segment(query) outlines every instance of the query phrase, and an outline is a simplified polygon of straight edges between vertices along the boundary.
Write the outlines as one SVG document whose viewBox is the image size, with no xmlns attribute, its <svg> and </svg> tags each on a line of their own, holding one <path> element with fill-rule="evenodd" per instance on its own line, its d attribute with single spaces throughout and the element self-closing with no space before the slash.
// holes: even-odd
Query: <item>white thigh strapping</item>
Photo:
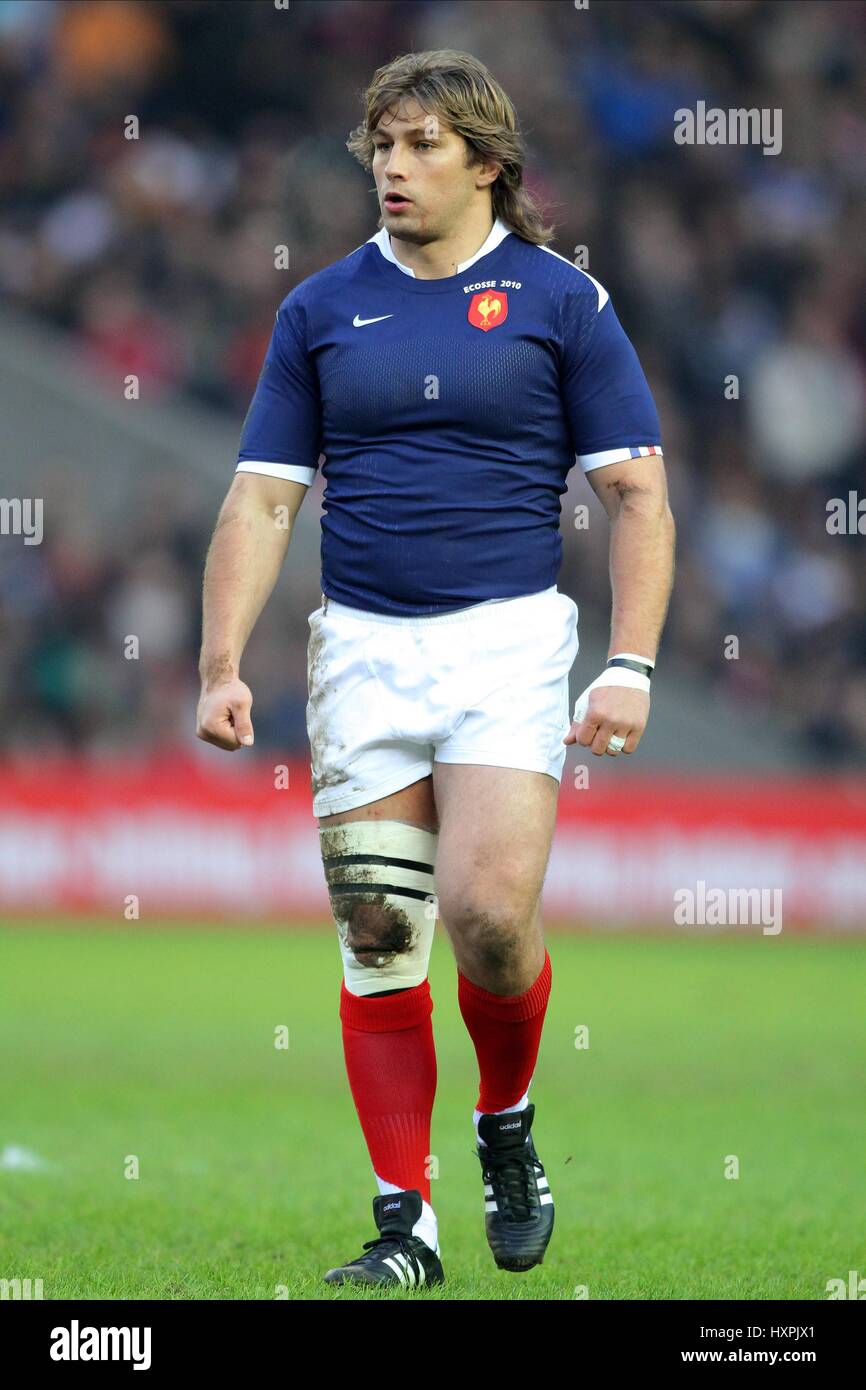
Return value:
<svg viewBox="0 0 866 1390">
<path fill-rule="evenodd" d="M 346 986 L 350 993 L 363 996 L 385 990 L 415 987 L 426 980 L 436 918 L 433 872 L 438 834 L 400 821 L 359 820 L 320 828 L 320 844 L 331 906 L 338 932 Z"/>
</svg>

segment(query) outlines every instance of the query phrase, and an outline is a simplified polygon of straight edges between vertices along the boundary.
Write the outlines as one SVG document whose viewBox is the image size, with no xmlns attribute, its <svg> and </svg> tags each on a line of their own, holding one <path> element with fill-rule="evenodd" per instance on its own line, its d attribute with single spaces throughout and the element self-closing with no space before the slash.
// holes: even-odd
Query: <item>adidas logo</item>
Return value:
<svg viewBox="0 0 866 1390">
<path fill-rule="evenodd" d="M 499 1128 L 500 1132 L 506 1132 L 512 1130 L 520 1129 L 521 1127 L 522 1121 L 518 1120 L 513 1122 L 500 1124 Z"/>
<path fill-rule="evenodd" d="M 393 1202 L 384 1204 L 382 1209 L 384 1213 L 385 1212 L 393 1210 L 400 1210 L 400 1202 Z"/>
</svg>

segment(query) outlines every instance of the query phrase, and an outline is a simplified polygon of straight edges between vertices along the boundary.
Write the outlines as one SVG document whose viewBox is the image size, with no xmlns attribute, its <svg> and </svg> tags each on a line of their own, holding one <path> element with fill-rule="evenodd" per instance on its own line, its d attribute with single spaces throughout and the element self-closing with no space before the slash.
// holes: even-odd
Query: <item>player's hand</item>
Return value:
<svg viewBox="0 0 866 1390">
<path fill-rule="evenodd" d="M 248 686 L 238 677 L 209 688 L 203 687 L 198 706 L 196 736 L 203 740 L 229 752 L 254 744 L 251 718 L 252 694 Z"/>
<path fill-rule="evenodd" d="M 587 711 L 581 723 L 573 722 L 563 741 L 566 745 L 577 744 L 589 748 L 597 757 L 606 754 L 612 757 L 619 757 L 619 751 L 608 747 L 611 736 L 616 735 L 626 740 L 621 752 L 628 754 L 636 750 L 648 721 L 650 706 L 650 695 L 640 690 L 609 684 L 590 691 Z"/>
</svg>

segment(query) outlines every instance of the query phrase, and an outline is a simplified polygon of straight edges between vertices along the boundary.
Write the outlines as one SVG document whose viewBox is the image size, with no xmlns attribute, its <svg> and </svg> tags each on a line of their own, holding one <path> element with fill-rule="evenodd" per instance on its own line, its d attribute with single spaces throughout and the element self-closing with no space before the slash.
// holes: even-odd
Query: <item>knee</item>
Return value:
<svg viewBox="0 0 866 1390">
<path fill-rule="evenodd" d="M 334 916 L 341 928 L 341 936 L 345 946 L 360 967 L 376 969 L 393 963 L 395 956 L 408 954 L 414 946 L 416 934 L 408 914 L 382 897 L 361 901 L 334 894 L 331 899 Z"/>
<path fill-rule="evenodd" d="M 485 900 L 468 897 L 450 911 L 444 902 L 440 903 L 443 920 L 461 956 L 472 960 L 476 968 L 489 978 L 509 975 L 520 962 L 525 948 L 528 922 L 525 913 L 513 903 L 507 901 Z"/>
</svg>

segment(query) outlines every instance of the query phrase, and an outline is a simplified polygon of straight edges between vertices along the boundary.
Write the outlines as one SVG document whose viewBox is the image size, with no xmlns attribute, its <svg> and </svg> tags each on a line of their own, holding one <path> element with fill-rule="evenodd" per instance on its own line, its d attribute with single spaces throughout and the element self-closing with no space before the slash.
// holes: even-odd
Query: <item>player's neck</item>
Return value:
<svg viewBox="0 0 866 1390">
<path fill-rule="evenodd" d="M 469 260 L 476 254 L 490 234 L 495 222 L 495 216 L 490 208 L 484 208 L 469 223 L 465 220 L 454 234 L 423 245 L 419 245 L 391 236 L 391 246 L 394 254 L 401 263 L 411 268 L 418 279 L 436 279 L 451 276 L 458 272 L 458 266 Z"/>
</svg>

